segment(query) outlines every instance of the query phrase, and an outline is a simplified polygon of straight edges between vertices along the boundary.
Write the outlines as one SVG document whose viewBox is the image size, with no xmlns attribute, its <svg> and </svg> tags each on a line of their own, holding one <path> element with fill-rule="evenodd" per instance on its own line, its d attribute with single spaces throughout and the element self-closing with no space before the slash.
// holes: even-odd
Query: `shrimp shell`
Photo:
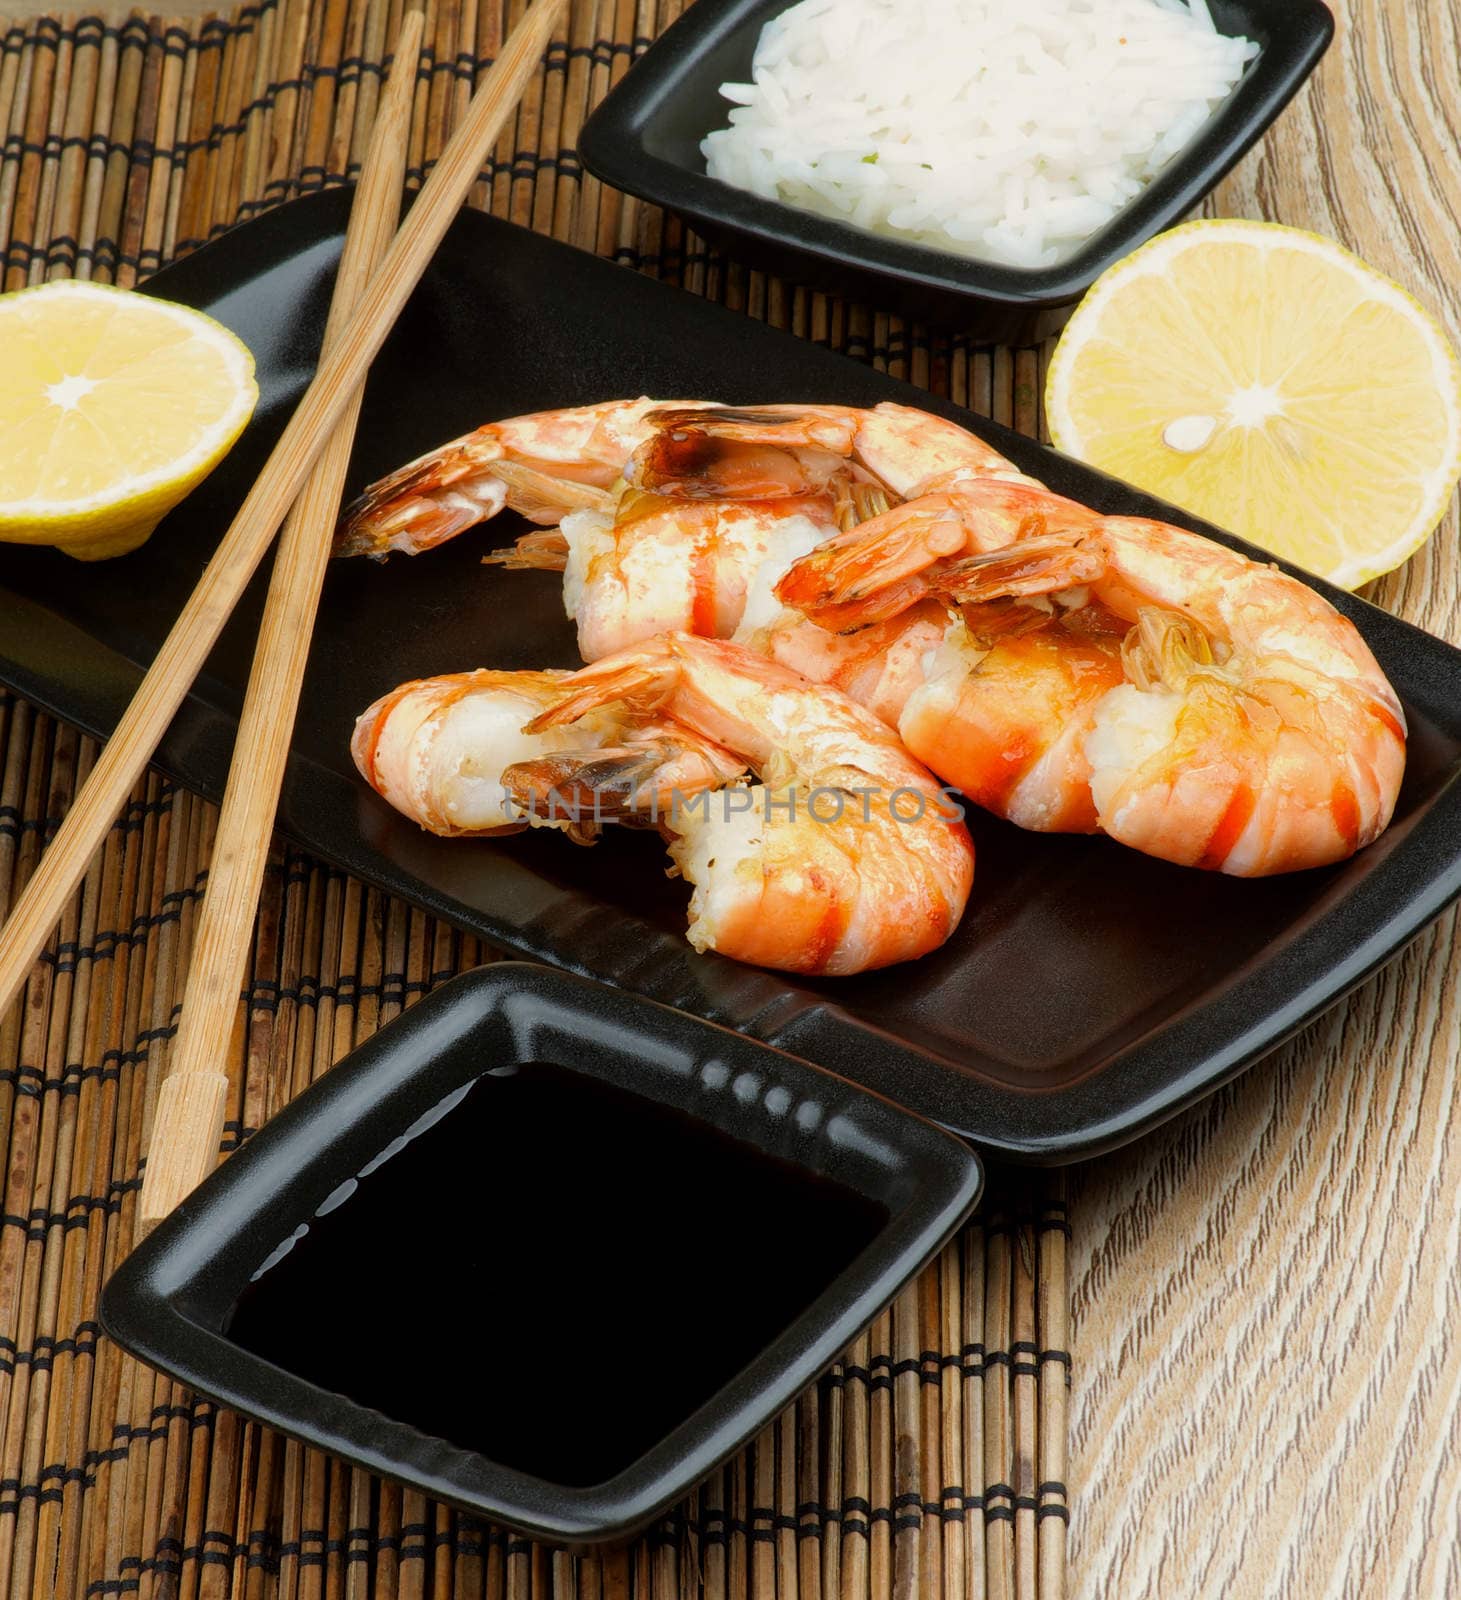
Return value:
<svg viewBox="0 0 1461 1600">
<path fill-rule="evenodd" d="M 1370 843 L 1389 824 L 1405 769 L 1406 724 L 1400 701 L 1355 626 L 1300 580 L 1187 531 L 1145 519 L 1104 518 L 1090 535 L 1048 536 L 954 566 L 943 578 L 950 591 L 966 602 L 1063 591 L 1120 617 L 1129 628 L 1121 648 L 1122 682 L 1088 698 L 1081 712 L 1085 734 L 1072 758 L 1088 765 L 1090 792 L 1101 831 L 1136 849 L 1174 862 L 1241 876 L 1262 876 L 1334 863 Z M 905 734 L 914 748 L 950 737 L 948 727 L 912 727 L 905 716 Z M 1038 719 L 1050 744 L 1061 726 L 1053 709 Z"/>
<path fill-rule="evenodd" d="M 569 693 L 527 727 L 532 731 L 558 727 L 613 704 L 629 715 L 666 717 L 743 759 L 762 781 L 714 796 L 724 803 L 680 808 L 662 820 L 676 865 L 693 887 L 688 934 L 691 944 L 758 965 L 811 974 L 841 975 L 914 959 L 942 945 L 959 921 L 972 884 L 973 848 L 967 830 L 930 772 L 912 759 L 889 728 L 856 704 L 735 643 L 673 633 L 575 673 Z"/>
</svg>

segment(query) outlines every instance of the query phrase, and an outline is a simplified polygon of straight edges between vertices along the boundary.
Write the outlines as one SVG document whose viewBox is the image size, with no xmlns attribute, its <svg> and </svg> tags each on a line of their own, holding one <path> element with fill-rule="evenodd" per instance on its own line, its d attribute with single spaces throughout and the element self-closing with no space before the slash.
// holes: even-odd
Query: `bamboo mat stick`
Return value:
<svg viewBox="0 0 1461 1600">
<path fill-rule="evenodd" d="M 923 1500 L 919 1471 L 919 1438 L 921 1421 L 918 1324 L 920 1287 L 915 1282 L 901 1293 L 892 1307 L 892 1405 L 891 1496 L 886 1502 L 894 1511 L 892 1547 L 892 1600 L 918 1600 L 923 1534 L 919 1512 Z"/>
<path fill-rule="evenodd" d="M 1011 1396 L 1009 1372 L 1012 1306 L 1011 1220 L 997 1211 L 986 1231 L 985 1365 L 984 1384 L 984 1476 L 987 1588 L 991 1600 L 1015 1600 L 1014 1575 Z"/>
<path fill-rule="evenodd" d="M 82 193 L 76 228 L 77 240 L 75 276 L 86 281 L 97 275 L 96 238 L 107 167 L 106 141 L 112 121 L 119 70 L 119 48 L 115 30 L 103 30 L 98 46 L 97 81 L 83 175 L 79 182 Z"/>
<path fill-rule="evenodd" d="M 1066 1593 L 1067 1507 L 1067 1418 L 1069 1375 L 1069 1310 L 1066 1288 L 1064 1177 L 1056 1179 L 1058 1192 L 1042 1213 L 1037 1294 L 1037 1323 L 1039 1331 L 1039 1439 L 1038 1478 L 1039 1600 L 1063 1600 Z"/>
<path fill-rule="evenodd" d="M 945 1354 L 940 1368 L 937 1419 L 942 1483 L 950 1516 L 943 1533 L 942 1600 L 962 1600 L 966 1593 L 969 1494 L 963 1459 L 963 1372 L 967 1344 L 962 1320 L 963 1290 L 959 1242 L 954 1239 L 945 1249 L 938 1266 L 940 1327 L 934 1348 Z"/>
<path fill-rule="evenodd" d="M 944 1488 L 950 1480 L 944 1472 L 941 1449 L 941 1395 L 939 1357 L 941 1349 L 941 1258 L 937 1258 L 913 1286 L 919 1300 L 918 1403 L 921 1412 L 916 1457 L 920 1467 L 918 1491 L 921 1503 L 922 1528 L 918 1577 L 921 1600 L 942 1600 L 942 1578 L 952 1524 L 943 1524 Z"/>
<path fill-rule="evenodd" d="M 144 1233 L 188 1195 L 215 1162 L 229 1082 L 216 1064 L 225 1057 L 252 935 L 255 913 L 335 519 L 348 466 L 362 393 L 355 390 L 282 532 L 236 741 L 172 1066 L 162 1088 L 141 1201 L 140 1226 Z M 352 209 L 321 359 L 333 357 L 373 272 L 395 231 L 405 169 L 406 143 L 423 22 L 419 9 L 408 12 L 396 45 L 396 59 Z"/>
<path fill-rule="evenodd" d="M 563 0 L 538 0 L 507 44 L 409 214 L 335 353 L 323 361 L 273 453 L 168 637 L 52 845 L 0 935 L 0 1011 L 13 1000 L 77 880 L 126 795 L 154 751 L 309 470 L 404 305 L 480 167 L 482 154 L 507 120 L 519 91 L 534 69 Z"/>
<path fill-rule="evenodd" d="M 844 1517 L 844 1532 L 839 1553 L 839 1600 L 862 1600 L 869 1593 L 869 1579 L 872 1494 L 870 1484 L 870 1340 L 865 1332 L 849 1347 L 843 1392 L 842 1463 L 837 1511 Z M 860 1502 L 861 1514 L 854 1518 L 847 1515 L 853 1503 Z"/>
<path fill-rule="evenodd" d="M 1013 1439 L 1010 1483 L 1013 1491 L 1015 1583 L 1016 1600 L 1037 1600 L 1036 1472 L 1038 1452 L 1037 1386 L 1036 1231 L 1034 1221 L 1026 1215 L 1021 1217 L 1011 1234 L 1012 1310 L 1010 1355 Z"/>
<path fill-rule="evenodd" d="M 987 1253 L 982 1218 L 977 1217 L 962 1236 L 962 1314 L 965 1348 L 973 1358 L 963 1370 L 963 1441 L 961 1481 L 974 1503 L 975 1512 L 967 1522 L 966 1572 L 971 1600 L 987 1600 L 989 1593 L 985 1510 L 986 1506 L 983 1444 L 985 1424 L 984 1387 Z"/>
<path fill-rule="evenodd" d="M 892 1389 L 890 1362 L 885 1359 L 876 1365 L 870 1355 L 867 1486 L 863 1495 L 871 1509 L 867 1577 L 869 1600 L 885 1600 L 892 1594 L 893 1484 Z M 893 1349 L 893 1313 L 885 1310 L 872 1326 L 869 1342 L 870 1353 L 883 1355 Z"/>
</svg>

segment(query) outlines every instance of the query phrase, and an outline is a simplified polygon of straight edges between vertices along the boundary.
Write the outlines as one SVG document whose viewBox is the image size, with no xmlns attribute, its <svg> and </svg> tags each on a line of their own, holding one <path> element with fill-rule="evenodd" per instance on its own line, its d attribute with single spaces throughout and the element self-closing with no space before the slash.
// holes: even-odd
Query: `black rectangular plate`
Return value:
<svg viewBox="0 0 1461 1600">
<path fill-rule="evenodd" d="M 963 1133 L 987 1149 L 1039 1160 L 1073 1160 L 1130 1139 L 1241 1071 L 1392 956 L 1461 889 L 1461 652 L 1353 597 L 1316 584 L 1364 633 L 1403 698 L 1412 729 L 1408 772 L 1392 828 L 1350 863 L 1293 877 L 1245 882 L 1168 866 L 1099 839 L 1033 835 L 978 815 L 975 890 L 963 924 L 943 950 L 916 963 L 850 979 L 802 982 L 693 952 L 683 938 L 685 888 L 665 878 L 663 849 L 655 836 L 614 838 L 589 851 L 534 832 L 501 841 L 438 840 L 397 815 L 358 779 L 346 749 L 354 717 L 379 694 L 408 678 L 475 667 L 524 668 L 577 663 L 557 576 L 482 567 L 479 557 L 519 531 L 507 516 L 422 558 L 335 563 L 327 581 L 279 816 L 282 829 L 322 857 L 518 953 L 558 964 L 720 1022 L 827 1066 Z M 352 488 L 488 418 L 620 396 L 917 404 L 959 420 L 1057 491 L 1106 511 L 1162 517 L 1248 550 L 1240 541 L 959 408 L 788 334 L 477 212 L 461 215 L 373 369 L 352 467 Z M 313 369 L 349 200 L 332 190 L 269 212 L 155 276 L 148 290 L 209 310 L 255 350 L 263 393 L 257 418 L 226 463 L 134 555 L 89 567 L 48 549 L 0 546 L 0 681 L 97 736 L 112 729 Z M 163 770 L 209 797 L 221 794 L 262 601 L 257 579 L 157 755 Z"/>
</svg>

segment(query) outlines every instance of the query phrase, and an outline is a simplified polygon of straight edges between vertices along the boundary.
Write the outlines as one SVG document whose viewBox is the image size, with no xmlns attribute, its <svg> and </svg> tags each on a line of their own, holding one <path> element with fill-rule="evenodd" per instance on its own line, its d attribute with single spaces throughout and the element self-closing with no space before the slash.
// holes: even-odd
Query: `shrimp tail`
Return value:
<svg viewBox="0 0 1461 1600">
<path fill-rule="evenodd" d="M 558 702 L 526 724 L 522 731 L 531 734 L 576 722 L 589 713 L 609 705 L 619 705 L 640 718 L 650 717 L 660 709 L 677 684 L 679 669 L 672 641 L 664 638 L 644 648 L 628 651 L 576 672 L 566 681 L 564 691 Z"/>
<path fill-rule="evenodd" d="M 481 500 L 471 500 L 448 491 L 419 493 L 409 480 L 398 488 L 372 487 L 342 511 L 335 538 L 334 555 L 338 557 L 366 556 L 380 560 L 393 550 L 415 555 L 445 542 L 496 513 L 507 501 L 504 487 L 494 506 L 486 510 Z"/>
<path fill-rule="evenodd" d="M 560 477 L 522 462 L 503 459 L 493 463 L 493 476 L 505 486 L 509 507 L 531 521 L 554 525 L 571 511 L 592 510 L 609 514 L 615 507 L 615 495 L 609 490 L 565 476 Z"/>
<path fill-rule="evenodd" d="M 502 770 L 501 786 L 512 807 L 526 818 L 546 820 L 560 827 L 572 842 L 582 845 L 596 844 L 604 823 L 615 820 L 621 814 L 618 808 L 600 801 L 594 779 L 595 769 L 602 768 L 606 773 L 613 768 L 613 752 L 590 750 L 579 752 L 559 752 L 518 762 Z"/>
<path fill-rule="evenodd" d="M 965 533 L 954 510 L 944 497 L 930 497 L 930 502 L 910 502 L 831 538 L 793 564 L 774 587 L 777 598 L 815 621 L 841 629 L 887 618 L 928 591 L 917 584 L 905 587 L 906 581 L 965 548 Z M 890 610 L 896 589 L 904 604 Z"/>
<path fill-rule="evenodd" d="M 334 555 L 383 557 L 392 550 L 418 555 L 495 516 L 507 505 L 531 521 L 554 525 L 571 510 L 611 510 L 615 499 L 608 490 L 507 458 L 491 424 L 403 466 L 370 486 L 343 510 L 337 529 Z"/>
<path fill-rule="evenodd" d="M 930 576 L 929 589 L 963 606 L 1000 599 L 1025 598 L 1056 593 L 1098 580 L 1106 570 L 1106 560 L 1098 545 L 1087 537 L 1052 534 L 1024 538 L 1014 545 L 959 561 Z"/>
<path fill-rule="evenodd" d="M 527 810 L 537 798 L 566 798 L 575 808 L 587 808 L 614 818 L 633 808 L 634 798 L 659 768 L 663 759 L 657 750 L 646 748 L 630 750 L 597 750 L 587 753 L 563 752 L 510 766 L 504 773 L 503 783 L 516 804 Z"/>
<path fill-rule="evenodd" d="M 1050 535 L 1069 540 L 1092 531 L 1097 518 L 1088 509 L 1050 494 L 1031 480 L 1018 477 L 963 477 L 960 470 L 941 479 L 949 486 L 924 492 L 835 536 L 792 565 L 776 586 L 777 598 L 825 627 L 844 631 L 850 626 L 888 619 L 924 597 L 949 593 L 939 577 L 956 557 L 1004 550 L 1014 544 L 1026 546 Z M 909 583 L 920 574 L 928 574 L 927 583 Z"/>
<path fill-rule="evenodd" d="M 966 605 L 961 608 L 962 621 L 969 636 L 977 645 L 988 647 L 1001 640 L 1018 638 L 1050 628 L 1055 620 L 1052 606 L 1037 600 L 1034 605 L 1012 599 L 1000 599 Z"/>
<path fill-rule="evenodd" d="M 480 438 L 487 430 L 479 430 L 424 455 L 376 481 L 343 509 L 337 526 L 334 554 L 338 557 L 365 555 L 381 559 L 392 549 L 414 554 L 429 549 L 471 526 L 496 514 L 506 502 L 506 486 L 483 468 L 496 446 Z"/>
<path fill-rule="evenodd" d="M 839 486 L 834 506 L 834 520 L 840 532 L 847 533 L 860 524 L 887 513 L 899 501 L 892 491 L 878 483 L 849 479 Z"/>
<path fill-rule="evenodd" d="M 513 546 L 496 550 L 483 557 L 483 564 L 502 566 L 510 570 L 539 570 L 563 572 L 568 562 L 569 548 L 567 538 L 557 529 L 548 529 L 522 535 Z"/>
<path fill-rule="evenodd" d="M 863 599 L 818 606 L 811 620 L 823 631 L 846 636 L 893 620 L 929 598 L 942 598 L 925 574 L 916 574 L 891 583 Z"/>
</svg>

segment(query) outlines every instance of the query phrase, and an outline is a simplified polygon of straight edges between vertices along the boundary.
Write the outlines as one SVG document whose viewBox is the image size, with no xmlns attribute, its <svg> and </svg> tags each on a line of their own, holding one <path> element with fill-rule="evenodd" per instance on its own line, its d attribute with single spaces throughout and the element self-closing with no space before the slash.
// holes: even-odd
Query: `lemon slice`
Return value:
<svg viewBox="0 0 1461 1600">
<path fill-rule="evenodd" d="M 0 541 L 54 544 L 84 561 L 122 554 L 142 544 L 162 517 L 217 465 L 248 421 L 257 400 L 253 361 L 247 347 L 219 323 L 189 308 L 104 286 L 66 280 L 0 296 Z"/>
<path fill-rule="evenodd" d="M 1297 229 L 1246 221 L 1197 221 L 1163 234 L 1108 270 L 1090 290 L 1062 334 L 1048 376 L 1046 402 L 1051 437 L 1058 448 L 1191 511 L 1350 589 L 1393 568 L 1413 554 L 1437 526 L 1461 472 L 1461 365 L 1444 332 L 1409 294 L 1330 240 Z"/>
</svg>

